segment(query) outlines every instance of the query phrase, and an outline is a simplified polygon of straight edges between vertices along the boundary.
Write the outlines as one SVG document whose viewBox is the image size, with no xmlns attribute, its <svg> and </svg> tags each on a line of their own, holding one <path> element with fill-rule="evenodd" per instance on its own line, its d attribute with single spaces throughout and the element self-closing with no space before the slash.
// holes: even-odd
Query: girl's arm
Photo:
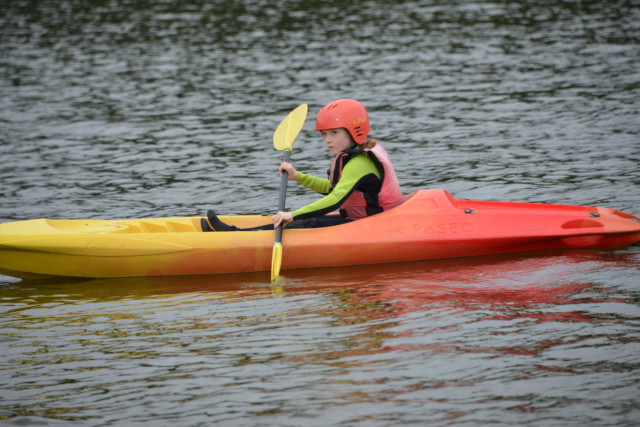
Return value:
<svg viewBox="0 0 640 427">
<path fill-rule="evenodd" d="M 292 212 L 293 219 L 300 219 L 323 215 L 338 209 L 357 187 L 366 180 L 380 180 L 380 174 L 373 162 L 366 156 L 356 156 L 349 161 L 345 166 L 342 172 L 341 177 L 335 188 L 331 190 L 330 182 L 326 179 L 322 179 L 308 175 L 305 178 L 304 175 L 298 172 L 298 183 L 301 176 L 320 188 L 320 183 L 322 183 L 322 189 L 328 192 L 326 196 L 312 203 Z M 316 188 L 309 186 L 309 188 L 317 191 Z"/>
</svg>

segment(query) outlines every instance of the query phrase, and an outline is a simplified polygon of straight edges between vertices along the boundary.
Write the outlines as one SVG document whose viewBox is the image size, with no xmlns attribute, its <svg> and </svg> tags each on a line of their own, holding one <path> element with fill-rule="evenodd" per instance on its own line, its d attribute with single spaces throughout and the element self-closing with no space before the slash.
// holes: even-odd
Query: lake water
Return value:
<svg viewBox="0 0 640 427">
<path fill-rule="evenodd" d="M 315 113 L 325 103 L 344 96 L 361 100 L 370 111 L 372 133 L 390 152 L 405 194 L 423 188 L 445 188 L 458 198 L 598 205 L 640 214 L 640 4 L 635 1 L 337 1 L 55 1 L 17 0 L 0 3 L 0 222 L 37 218 L 127 218 L 198 215 L 210 208 L 229 214 L 271 213 L 277 205 L 279 153 L 272 148 L 272 134 L 280 120 L 299 103 L 309 103 L 310 115 L 294 146 L 292 161 L 301 170 L 323 176 L 331 160 L 314 128 Z M 536 253 L 391 265 L 286 272 L 287 282 L 272 289 L 267 273 L 182 278 L 24 281 L 0 275 L 0 425 L 346 425 L 350 426 L 441 425 L 637 425 L 640 415 L 640 245 L 623 248 Z M 286 204 L 293 209 L 316 198 L 292 183 Z"/>
</svg>

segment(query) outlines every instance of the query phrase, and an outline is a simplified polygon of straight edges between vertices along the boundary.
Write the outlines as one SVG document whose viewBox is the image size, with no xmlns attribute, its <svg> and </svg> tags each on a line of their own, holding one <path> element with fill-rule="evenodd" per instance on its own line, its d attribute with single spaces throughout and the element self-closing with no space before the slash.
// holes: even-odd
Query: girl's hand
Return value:
<svg viewBox="0 0 640 427">
<path fill-rule="evenodd" d="M 292 164 L 288 162 L 284 162 L 280 165 L 279 170 L 280 174 L 281 174 L 286 170 L 288 173 L 288 181 L 294 181 L 297 175 L 297 171 L 296 170 Z"/>
<path fill-rule="evenodd" d="M 277 227 L 282 223 L 284 227 L 294 221 L 291 213 L 289 212 L 280 211 L 272 217 L 272 222 L 273 220 L 274 227 Z"/>
</svg>

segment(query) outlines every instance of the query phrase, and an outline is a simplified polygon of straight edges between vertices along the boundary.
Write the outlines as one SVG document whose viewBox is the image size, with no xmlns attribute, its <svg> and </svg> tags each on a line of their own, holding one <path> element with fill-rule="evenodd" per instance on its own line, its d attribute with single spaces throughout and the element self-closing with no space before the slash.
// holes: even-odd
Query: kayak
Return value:
<svg viewBox="0 0 640 427">
<path fill-rule="evenodd" d="M 604 247 L 628 245 L 640 241 L 640 218 L 611 208 L 549 204 L 462 200 L 441 189 L 418 190 L 404 197 L 402 204 L 388 211 L 352 222 L 326 228 L 285 230 L 282 239 L 282 270 L 389 263 L 556 249 Z M 173 217 L 167 218 L 108 220 L 69 220 L 39 219 L 0 223 L 0 274 L 26 279 L 50 277 L 104 278 L 211 274 L 270 271 L 275 231 L 201 232 L 200 217 Z M 220 216 L 223 221 L 242 229 L 270 223 L 269 215 Z"/>
</svg>

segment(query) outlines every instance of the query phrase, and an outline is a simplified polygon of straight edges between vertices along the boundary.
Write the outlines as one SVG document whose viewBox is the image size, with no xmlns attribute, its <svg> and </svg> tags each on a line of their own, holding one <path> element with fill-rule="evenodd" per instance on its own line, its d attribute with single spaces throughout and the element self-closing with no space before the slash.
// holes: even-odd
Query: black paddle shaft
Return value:
<svg viewBox="0 0 640 427">
<path fill-rule="evenodd" d="M 285 208 L 286 192 L 288 180 L 288 173 L 286 170 L 282 172 L 281 177 L 280 189 L 278 207 L 278 212 L 283 211 Z M 276 233 L 275 242 L 281 242 L 282 238 L 283 224 L 281 223 L 276 229 Z M 283 162 L 289 162 L 290 158 L 290 151 L 285 149 L 283 158 Z"/>
</svg>

